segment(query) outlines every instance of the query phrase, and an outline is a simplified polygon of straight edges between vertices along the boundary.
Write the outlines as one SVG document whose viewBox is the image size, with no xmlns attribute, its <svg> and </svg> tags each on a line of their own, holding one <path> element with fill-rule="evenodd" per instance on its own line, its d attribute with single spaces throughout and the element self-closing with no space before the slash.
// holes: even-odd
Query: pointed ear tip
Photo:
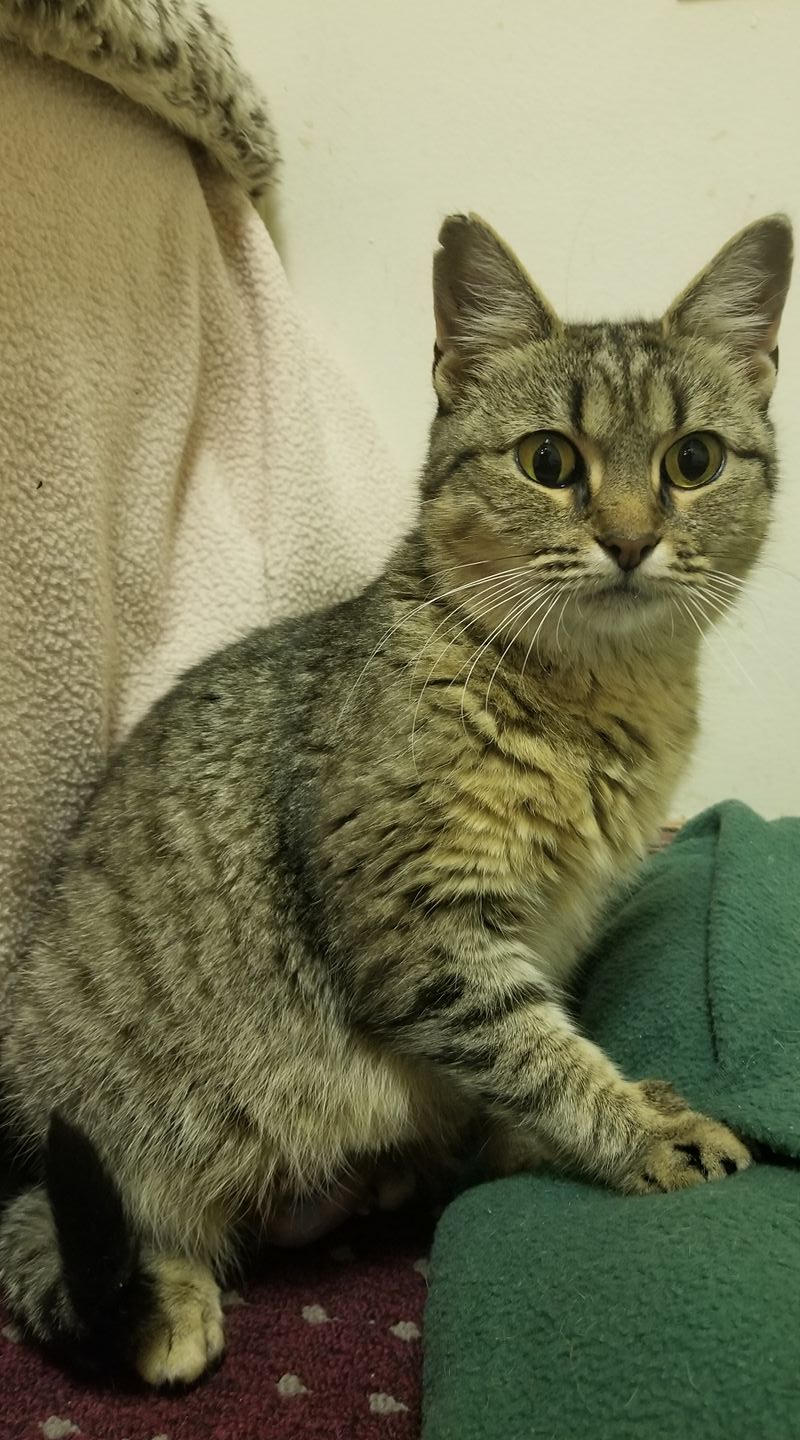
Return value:
<svg viewBox="0 0 800 1440">
<path fill-rule="evenodd" d="M 780 292 L 785 299 L 791 279 L 794 256 L 794 237 L 791 219 L 784 213 L 777 213 L 764 218 L 770 255 L 771 269 L 778 282 Z"/>
<path fill-rule="evenodd" d="M 793 238 L 793 226 L 792 221 L 788 214 L 781 212 L 777 212 L 762 218 L 761 225 L 776 239 L 782 240 L 784 244 L 791 246 Z"/>
<path fill-rule="evenodd" d="M 761 223 L 783 233 L 790 235 L 793 233 L 793 224 L 789 215 L 784 212 L 774 212 L 763 217 Z"/>
<path fill-rule="evenodd" d="M 438 234 L 438 244 L 443 245 L 457 232 L 461 232 L 469 223 L 471 217 L 464 213 L 458 212 L 453 212 L 445 217 L 440 227 Z"/>
<path fill-rule="evenodd" d="M 748 228 L 751 234 L 762 238 L 777 250 L 784 263 L 791 263 L 794 245 L 793 236 L 793 225 L 789 216 L 782 212 L 775 212 L 756 221 Z"/>
<path fill-rule="evenodd" d="M 438 241 L 441 246 L 454 237 L 463 237 L 468 230 L 474 232 L 479 231 L 496 239 L 495 232 L 486 220 L 475 212 L 471 211 L 467 213 L 455 212 L 445 218 L 439 230 Z"/>
</svg>

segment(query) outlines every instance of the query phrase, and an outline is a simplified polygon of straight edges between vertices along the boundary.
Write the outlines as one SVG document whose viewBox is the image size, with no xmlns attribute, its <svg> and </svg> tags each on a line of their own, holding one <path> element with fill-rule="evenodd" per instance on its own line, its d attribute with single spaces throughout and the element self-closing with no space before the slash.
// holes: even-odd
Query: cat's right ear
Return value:
<svg viewBox="0 0 800 1440">
<path fill-rule="evenodd" d="M 741 361 L 767 401 L 774 386 L 777 370 L 778 331 L 791 277 L 793 243 L 791 222 L 779 213 L 754 222 L 733 237 L 680 295 L 662 320 L 664 334 L 700 338 L 725 345 Z"/>
<path fill-rule="evenodd" d="M 436 341 L 434 356 L 434 384 L 440 401 L 447 404 L 463 382 L 479 373 L 483 361 L 499 350 L 545 339 L 561 330 L 560 322 L 548 302 L 534 285 L 515 256 L 488 225 L 477 216 L 451 215 L 441 228 L 433 270 Z"/>
</svg>

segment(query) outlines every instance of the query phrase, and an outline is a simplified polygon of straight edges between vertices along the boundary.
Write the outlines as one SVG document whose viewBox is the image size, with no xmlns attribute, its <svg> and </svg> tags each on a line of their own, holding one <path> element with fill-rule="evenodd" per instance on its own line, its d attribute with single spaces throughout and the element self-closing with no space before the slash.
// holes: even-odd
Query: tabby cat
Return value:
<svg viewBox="0 0 800 1440">
<path fill-rule="evenodd" d="M 497 1174 L 546 1161 L 637 1196 L 707 1183 L 748 1166 L 748 1148 L 722 1125 L 693 1111 L 662 1081 L 631 1081 L 575 1027 L 562 998 L 606 897 L 641 857 L 687 759 L 696 728 L 698 642 L 709 621 L 735 598 L 765 536 L 777 471 L 767 406 L 777 370 L 777 327 L 791 274 L 791 228 L 782 216 L 753 223 L 726 246 L 658 322 L 564 325 L 503 243 L 480 218 L 455 215 L 444 223 L 434 267 L 436 411 L 416 526 L 362 595 L 325 611 L 260 630 L 191 670 L 147 715 L 117 754 L 67 847 L 50 905 L 17 982 L 0 1067 L 9 1125 L 35 1173 L 6 1208 L 0 1231 L 0 1271 L 7 1305 L 33 1338 L 110 1347 L 153 1385 L 194 1380 L 224 1348 L 218 1281 L 248 1235 L 293 1241 L 318 1233 L 383 1186 L 401 1193 L 405 1172 L 432 1172 L 477 1123 Z"/>
</svg>

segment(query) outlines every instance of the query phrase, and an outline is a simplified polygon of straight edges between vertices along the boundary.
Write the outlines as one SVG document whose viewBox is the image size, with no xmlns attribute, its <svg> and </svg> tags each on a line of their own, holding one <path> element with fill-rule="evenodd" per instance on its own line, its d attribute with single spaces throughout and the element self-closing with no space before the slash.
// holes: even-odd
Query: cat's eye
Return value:
<svg viewBox="0 0 800 1440">
<path fill-rule="evenodd" d="M 578 455 L 570 441 L 557 432 L 539 431 L 524 437 L 516 447 L 515 456 L 518 465 L 527 477 L 548 488 L 560 488 L 570 485 L 578 476 Z"/>
<path fill-rule="evenodd" d="M 697 432 L 683 436 L 672 444 L 662 459 L 662 478 L 671 485 L 680 489 L 694 489 L 705 485 L 716 478 L 724 468 L 726 453 L 721 440 L 712 432 Z"/>
</svg>

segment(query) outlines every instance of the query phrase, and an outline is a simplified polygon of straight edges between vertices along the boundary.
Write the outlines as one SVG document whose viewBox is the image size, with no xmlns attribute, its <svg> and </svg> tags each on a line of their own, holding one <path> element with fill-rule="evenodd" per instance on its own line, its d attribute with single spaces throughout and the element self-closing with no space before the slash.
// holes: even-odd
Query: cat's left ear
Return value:
<svg viewBox="0 0 800 1440">
<path fill-rule="evenodd" d="M 777 338 L 782 313 L 789 287 L 792 265 L 792 225 L 785 215 L 772 215 L 749 225 L 728 242 L 671 306 L 662 322 L 665 334 L 705 338 L 725 345 L 744 360 L 765 400 L 771 395 L 777 373 Z"/>
<path fill-rule="evenodd" d="M 556 315 L 509 248 L 479 216 L 452 215 L 444 223 L 439 235 L 439 247 L 434 259 L 434 303 L 436 326 L 434 384 L 441 401 L 449 401 L 462 383 L 480 370 L 482 362 L 500 350 L 547 338 L 562 328 Z"/>
</svg>

